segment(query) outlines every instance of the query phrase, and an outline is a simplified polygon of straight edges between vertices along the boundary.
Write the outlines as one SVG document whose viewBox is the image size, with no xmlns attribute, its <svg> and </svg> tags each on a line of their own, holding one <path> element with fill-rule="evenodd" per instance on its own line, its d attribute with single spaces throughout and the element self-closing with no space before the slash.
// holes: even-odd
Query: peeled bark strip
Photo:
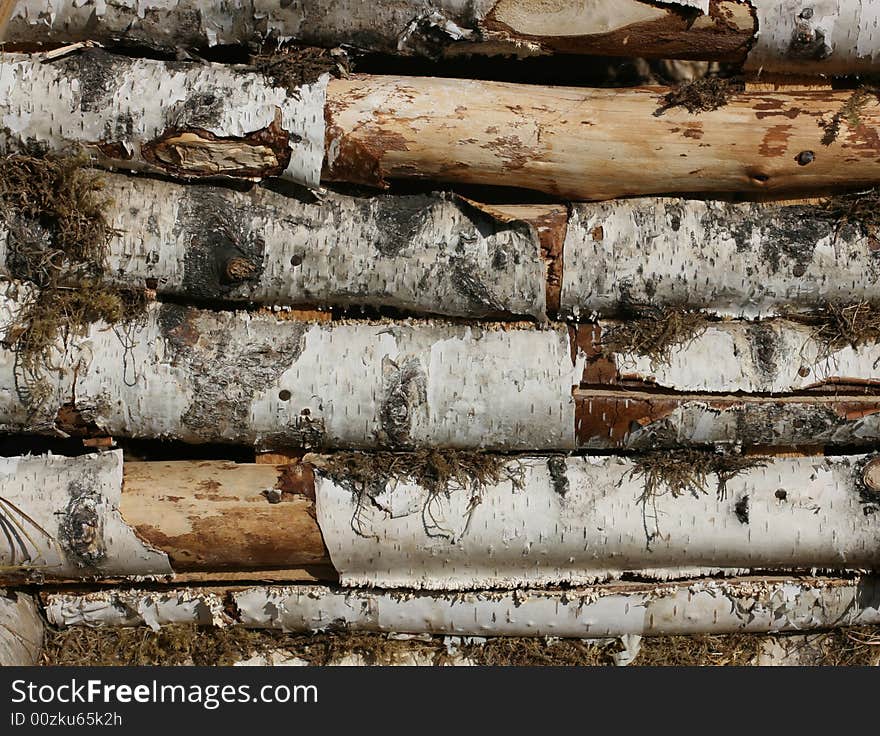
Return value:
<svg viewBox="0 0 880 736">
<path fill-rule="evenodd" d="M 533 0 L 432 0 L 395 0 L 369 5 L 349 0 L 310 0 L 282 5 L 264 0 L 255 0 L 234 13 L 222 0 L 199 0 L 146 6 L 134 0 L 118 0 L 110 5 L 99 0 L 20 0 L 6 38 L 16 43 L 96 39 L 106 42 L 119 40 L 172 50 L 182 46 L 204 47 L 220 44 L 245 44 L 269 39 L 286 40 L 329 46 L 345 44 L 377 51 L 438 57 L 467 53 L 533 55 L 553 52 L 746 62 L 746 68 L 776 72 L 850 74 L 876 70 L 879 40 L 875 29 L 880 6 L 877 0 L 821 0 L 807 4 L 799 0 L 656 0 L 601 0 L 537 2 Z"/>
<path fill-rule="evenodd" d="M 7 152 L 38 144 L 54 151 L 74 151 L 83 147 L 103 165 L 164 174 L 184 179 L 211 177 L 254 179 L 279 175 L 310 187 L 318 185 L 324 149 L 324 104 L 327 76 L 289 91 L 260 74 L 218 64 L 164 62 L 110 55 L 96 48 L 46 63 L 33 56 L 8 54 L 0 62 L 0 112 L 3 122 L 0 147 Z"/>
<path fill-rule="evenodd" d="M 292 447 L 481 447 L 514 450 L 574 446 L 574 403 L 570 393 L 584 369 L 573 365 L 568 330 L 485 325 L 471 326 L 427 322 L 311 323 L 281 320 L 269 315 L 202 311 L 171 304 L 152 305 L 142 319 L 109 327 L 96 322 L 85 337 L 70 336 L 52 357 L 52 368 L 39 377 L 40 389 L 49 389 L 49 397 L 39 404 L 18 373 L 14 349 L 0 349 L 0 428 L 11 431 L 56 431 L 70 426 L 70 412 L 114 436 L 172 437 L 191 442 L 232 442 L 258 445 L 265 449 Z M 6 320 L 21 305 L 9 296 L 0 302 L 0 315 Z"/>
<path fill-rule="evenodd" d="M 423 179 L 482 185 L 513 185 L 576 200 L 678 192 L 743 192 L 751 194 L 816 191 L 843 186 L 873 185 L 880 181 L 877 128 L 880 123 L 880 101 L 872 97 L 860 108 L 857 121 L 841 121 L 838 138 L 825 146 L 820 121 L 829 123 L 852 96 L 852 91 L 802 90 L 779 93 L 760 92 L 735 94 L 726 106 L 696 115 L 679 106 L 663 111 L 664 88 L 613 90 L 530 86 L 484 81 L 429 78 L 353 76 L 329 81 L 327 96 L 327 154 L 324 173 L 326 179 L 382 186 L 388 178 Z"/>
<path fill-rule="evenodd" d="M 578 354 L 587 360 L 581 383 L 592 386 L 625 382 L 632 387 L 640 386 L 686 392 L 787 394 L 837 385 L 865 387 L 880 384 L 880 345 L 869 341 L 859 345 L 836 348 L 817 342 L 812 326 L 779 319 L 751 322 L 734 321 L 710 323 L 703 332 L 692 339 L 673 347 L 668 361 L 621 350 L 616 352 L 603 348 L 603 335 L 614 329 L 614 322 L 575 327 Z"/>
<path fill-rule="evenodd" d="M 26 574 L 60 578 L 107 577 L 122 575 L 162 575 L 172 572 L 167 555 L 144 543 L 120 515 L 119 506 L 122 487 L 122 452 L 116 452 L 72 458 L 48 455 L 0 458 L 0 484 L 2 491 L 0 506 L 5 542 L 0 547 L 0 565 L 7 574 Z"/>
<path fill-rule="evenodd" d="M 408 312 L 473 317 L 527 315 L 545 321 L 546 279 L 541 240 L 542 213 L 556 211 L 550 207 L 529 209 L 512 207 L 514 220 L 505 223 L 445 194 L 359 198 L 327 193 L 312 204 L 257 187 L 246 193 L 204 185 L 183 186 L 169 182 L 108 174 L 103 177 L 106 195 L 112 200 L 107 212 L 108 225 L 116 231 L 108 246 L 107 280 L 128 288 L 154 287 L 159 294 L 206 301 L 243 301 L 298 307 L 392 307 Z M 14 259 L 18 221 L 0 227 L 0 268 L 15 275 Z"/>
<path fill-rule="evenodd" d="M 346 479 L 319 475 L 316 484 L 318 521 L 342 585 L 443 590 L 589 584 L 626 575 L 665 579 L 717 573 L 734 574 L 752 569 L 869 569 L 880 563 L 876 541 L 880 526 L 880 516 L 867 512 L 877 507 L 876 472 L 870 456 L 779 458 L 745 469 L 726 480 L 710 472 L 704 485 L 676 498 L 662 482 L 654 496 L 640 500 L 649 491 L 637 460 L 618 457 L 559 457 L 514 459 L 504 467 L 505 481 L 480 488 L 448 488 L 440 494 L 410 479 L 383 479 L 381 467 L 376 467 L 377 483 L 355 494 Z"/>
<path fill-rule="evenodd" d="M 601 450 L 614 449 L 651 450 L 659 447 L 702 446 L 710 445 L 823 447 L 837 445 L 865 446 L 874 444 L 880 436 L 880 396 L 855 392 L 809 393 L 783 397 L 639 391 L 632 389 L 605 390 L 592 388 L 574 390 L 577 446 L 582 449 Z"/>
<path fill-rule="evenodd" d="M 815 579 L 811 580 L 747 579 L 718 582 L 711 580 L 662 585 L 612 585 L 585 589 L 445 592 L 427 593 L 372 590 L 343 590 L 314 586 L 254 589 L 233 593 L 240 620 L 244 626 L 311 632 L 342 624 L 353 630 L 485 636 L 550 636 L 588 638 L 635 635 L 794 631 L 880 623 L 880 604 L 876 581 L 868 577 L 856 581 Z"/>
<path fill-rule="evenodd" d="M 17 592 L 0 591 L 0 667 L 11 666 L 31 666 L 39 664 L 43 640 L 44 630 L 43 621 L 33 597 Z"/>
<path fill-rule="evenodd" d="M 772 316 L 784 311 L 813 309 L 825 302 L 855 303 L 876 298 L 875 282 L 880 276 L 880 266 L 876 254 L 879 243 L 854 224 L 839 224 L 816 205 L 733 203 L 652 198 L 574 205 L 565 238 L 561 312 L 566 317 L 614 316 L 627 303 L 682 306 L 724 316 L 754 318 Z"/>
</svg>

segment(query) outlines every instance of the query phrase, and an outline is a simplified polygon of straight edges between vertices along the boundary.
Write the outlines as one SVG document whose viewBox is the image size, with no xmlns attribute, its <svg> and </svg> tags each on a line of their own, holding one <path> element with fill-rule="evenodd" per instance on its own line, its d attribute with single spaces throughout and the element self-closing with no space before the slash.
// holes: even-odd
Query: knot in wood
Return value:
<svg viewBox="0 0 880 736">
<path fill-rule="evenodd" d="M 238 257 L 234 257 L 226 261 L 224 269 L 224 274 L 227 280 L 234 282 L 246 280 L 254 275 L 258 268 L 250 261 L 244 258 Z"/>
<path fill-rule="evenodd" d="M 880 492 L 880 458 L 875 458 L 868 462 L 863 469 L 863 481 L 866 487 L 875 492 Z"/>
</svg>

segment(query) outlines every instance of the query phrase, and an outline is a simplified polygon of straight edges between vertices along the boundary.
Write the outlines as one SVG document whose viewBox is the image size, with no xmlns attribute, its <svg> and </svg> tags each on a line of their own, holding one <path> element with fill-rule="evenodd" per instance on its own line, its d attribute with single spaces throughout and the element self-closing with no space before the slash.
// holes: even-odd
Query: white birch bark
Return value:
<svg viewBox="0 0 880 736">
<path fill-rule="evenodd" d="M 7 40 L 15 42 L 74 41 L 95 38 L 105 42 L 121 40 L 167 49 L 259 42 L 266 39 L 289 40 L 328 46 L 343 44 L 390 53 L 448 56 L 467 53 L 532 55 L 555 52 L 739 61 L 752 71 L 812 74 L 851 74 L 875 71 L 880 43 L 877 27 L 880 5 L 876 0 L 776 0 L 722 1 L 711 6 L 708 0 L 586 0 L 575 4 L 561 0 L 537 3 L 532 0 L 432 0 L 396 0 L 372 6 L 350 0 L 307 0 L 282 6 L 263 0 L 230 4 L 221 0 L 151 3 L 136 0 L 20 0 L 9 26 Z"/>
<path fill-rule="evenodd" d="M 114 56 L 94 48 L 44 64 L 37 56 L 6 54 L 0 61 L 0 150 L 13 151 L 36 144 L 62 153 L 86 148 L 102 165 L 161 173 L 186 179 L 207 177 L 259 179 L 265 176 L 281 176 L 313 188 L 318 185 L 324 149 L 324 104 L 327 76 L 291 91 L 261 75 L 221 64 L 195 63 L 187 64 Z"/>
<path fill-rule="evenodd" d="M 318 475 L 316 482 L 318 520 L 333 563 L 344 586 L 446 590 L 590 584 L 631 574 L 644 578 L 670 579 L 709 574 L 737 574 L 748 570 L 847 569 L 873 568 L 880 562 L 876 541 L 880 526 L 875 495 L 863 477 L 869 456 L 840 457 L 773 458 L 765 467 L 748 468 L 725 483 L 710 474 L 704 488 L 696 487 L 676 498 L 662 482 L 654 497 L 641 503 L 647 485 L 631 458 L 550 458 L 517 458 L 505 466 L 506 481 L 479 489 L 452 487 L 438 494 L 410 480 L 383 479 L 377 468 L 377 487 L 356 492 L 351 483 Z"/>
<path fill-rule="evenodd" d="M 228 592 L 236 625 L 310 633 L 342 625 L 352 631 L 469 636 L 550 636 L 591 639 L 638 635 L 654 636 L 678 634 L 803 631 L 880 623 L 880 598 L 874 578 L 867 576 L 854 579 L 816 578 L 745 578 L 726 580 L 702 580 L 660 584 L 632 583 L 559 590 L 541 588 L 507 591 L 484 590 L 449 592 L 386 591 L 379 589 L 344 589 L 315 585 L 234 589 Z M 47 594 L 45 607 L 49 622 L 56 626 L 133 626 L 146 622 L 136 611 L 155 605 L 156 591 L 118 590 L 82 594 Z M 161 621 L 198 623 L 207 620 L 189 605 L 193 593 L 173 590 L 161 594 L 168 607 Z"/>
<path fill-rule="evenodd" d="M 526 221 L 502 223 L 445 194 L 359 198 L 327 192 L 314 202 L 305 202 L 255 186 L 249 193 L 202 185 L 183 186 L 164 181 L 106 174 L 104 192 L 113 201 L 107 211 L 108 224 L 115 230 L 107 258 L 107 279 L 122 286 L 142 289 L 148 282 L 160 294 L 196 300 L 252 302 L 299 307 L 390 307 L 413 313 L 430 313 L 479 318 L 494 315 L 527 315 L 545 321 L 546 269 L 536 228 Z M 0 227 L 0 271 L 10 272 L 10 254 L 15 254 L 17 220 Z M 27 233 L 39 231 L 27 223 Z"/>
<path fill-rule="evenodd" d="M 31 666 L 39 663 L 43 640 L 44 630 L 43 619 L 32 596 L 17 592 L 0 590 L 0 667 L 11 666 Z"/>
<path fill-rule="evenodd" d="M 17 370 L 14 349 L 0 349 L 0 427 L 9 431 L 54 431 L 58 410 L 72 401 L 82 416 L 115 436 L 173 437 L 192 442 L 237 442 L 269 447 L 398 447 L 421 446 L 488 447 L 516 450 L 574 446 L 574 405 L 571 392 L 584 368 L 573 364 L 567 330 L 404 322 L 316 324 L 282 320 L 266 315 L 201 311 L 167 304 L 151 306 L 141 320 L 111 327 L 94 323 L 86 335 L 58 342 L 58 354 L 41 378 L 41 388 L 48 387 L 50 397 L 38 404 Z M 21 306 L 8 295 L 0 304 L 8 313 Z"/>
<path fill-rule="evenodd" d="M 224 626 L 234 622 L 225 609 L 224 592 L 211 590 L 183 588 L 149 591 L 116 588 L 81 595 L 60 593 L 45 595 L 45 610 L 48 622 L 56 626 L 68 626 L 83 625 L 92 627 L 113 626 L 134 626 L 145 625 L 156 631 L 162 626 L 174 624 L 197 624 L 203 626 Z"/>
<path fill-rule="evenodd" d="M 561 312 L 565 317 L 588 318 L 594 314 L 613 317 L 625 303 L 684 306 L 723 316 L 752 318 L 773 316 L 781 311 L 808 310 L 826 302 L 855 303 L 876 297 L 875 281 L 880 275 L 880 264 L 876 256 L 877 243 L 856 225 L 839 225 L 815 205 L 784 205 L 652 198 L 574 205 L 565 238 Z"/>
<path fill-rule="evenodd" d="M 343 590 L 321 587 L 259 588 L 233 593 L 241 623 L 246 626 L 301 631 L 323 630 L 332 625 L 347 625 L 351 630 L 484 636 L 553 636 L 579 638 L 598 638 L 635 635 L 795 631 L 880 623 L 876 584 L 870 577 L 856 581 L 826 580 L 775 580 L 701 581 L 659 586 L 603 587 L 558 591 L 542 589 L 527 590 L 407 593 L 363 589 Z"/>
<path fill-rule="evenodd" d="M 0 458 L 1 515 L 5 540 L 0 547 L 0 565 L 7 573 L 50 578 L 111 577 L 119 575 L 162 575 L 172 572 L 166 555 L 143 543 L 123 519 L 118 511 L 122 484 L 122 452 L 115 451 L 73 458 L 49 455 Z"/>
</svg>

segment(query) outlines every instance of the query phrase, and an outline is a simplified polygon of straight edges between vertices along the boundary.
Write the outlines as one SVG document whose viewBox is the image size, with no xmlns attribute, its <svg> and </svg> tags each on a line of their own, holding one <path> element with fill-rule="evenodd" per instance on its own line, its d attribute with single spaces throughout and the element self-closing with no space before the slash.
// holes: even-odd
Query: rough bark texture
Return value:
<svg viewBox="0 0 880 736">
<path fill-rule="evenodd" d="M 148 5 L 130 0 L 108 4 L 100 0 L 21 0 L 8 30 L 8 40 L 15 42 L 73 41 L 94 38 L 105 42 L 122 41 L 173 50 L 181 46 L 205 46 L 291 39 L 307 43 L 331 46 L 342 44 L 388 53 L 414 54 L 436 57 L 468 53 L 532 55 L 557 52 L 746 62 L 747 68 L 777 72 L 840 74 L 875 71 L 879 43 L 875 26 L 880 7 L 876 0 L 821 0 L 806 5 L 798 0 L 695 0 L 586 0 L 582 2 L 521 0 L 433 0 L 395 0 L 372 6 L 350 0 L 316 0 L 280 5 L 266 0 L 253 0 L 234 12 L 222 0 L 202 0 Z"/>
<path fill-rule="evenodd" d="M 58 425 L 58 412 L 64 406 L 113 436 L 173 437 L 192 442 L 236 442 L 271 447 L 371 447 L 404 448 L 420 446 L 492 447 L 510 450 L 574 446 L 574 403 L 570 392 L 584 369 L 573 366 L 567 330 L 499 326 L 392 322 L 311 324 L 246 313 L 209 312 L 169 304 L 152 306 L 141 320 L 109 327 L 96 322 L 85 337 L 70 336 L 40 378 L 50 397 L 38 404 L 21 380 L 14 349 L 0 349 L 0 426 L 7 430 L 53 431 Z M 0 303 L 9 316 L 20 303 L 8 299 Z"/>
<path fill-rule="evenodd" d="M 546 266 L 542 256 L 543 214 L 554 208 L 512 208 L 511 220 L 503 222 L 448 194 L 402 196 L 350 197 L 327 192 L 315 202 L 305 202 L 258 187 L 242 192 L 206 185 L 181 186 L 169 182 L 107 174 L 104 178 L 106 196 L 112 200 L 107 212 L 108 225 L 116 231 L 108 246 L 107 280 L 127 288 L 154 287 L 158 294 L 212 302 L 241 301 L 300 307 L 389 307 L 412 313 L 430 313 L 470 317 L 525 315 L 545 321 Z M 0 229 L 0 268 L 15 277 L 16 232 L 40 232 L 39 228 L 15 219 Z"/>
<path fill-rule="evenodd" d="M 592 388 L 574 390 L 577 446 L 583 449 L 614 449 L 649 450 L 661 447 L 681 447 L 707 445 L 824 447 L 838 445 L 866 446 L 875 443 L 880 433 L 880 396 L 873 393 L 861 394 L 855 389 L 830 393 L 807 393 L 784 397 L 713 394 L 688 394 L 627 389 L 606 390 Z"/>
<path fill-rule="evenodd" d="M 525 86 L 506 83 L 414 77 L 354 77 L 330 81 L 328 86 L 326 179 L 382 186 L 388 178 L 410 178 L 485 185 L 514 185 L 576 200 L 675 192 L 744 192 L 752 194 L 817 191 L 843 185 L 872 185 L 880 181 L 877 128 L 880 118 L 880 102 L 873 97 L 864 102 L 856 119 L 842 120 L 836 140 L 823 143 L 824 132 L 817 122 L 829 123 L 852 96 L 852 91 L 802 90 L 782 94 L 765 92 L 736 94 L 720 109 L 694 114 L 679 106 L 664 110 L 664 88 L 617 90 Z"/>
<path fill-rule="evenodd" d="M 589 385 L 626 383 L 632 387 L 651 387 L 686 392 L 785 394 L 834 385 L 872 386 L 880 382 L 880 347 L 873 341 L 837 348 L 816 340 L 814 327 L 781 319 L 755 321 L 733 321 L 710 323 L 702 333 L 672 348 L 668 361 L 624 350 L 612 351 L 602 344 L 615 325 L 608 322 L 575 328 L 578 354 L 587 360 L 582 382 Z"/>
<path fill-rule="evenodd" d="M 114 452 L 72 458 L 50 455 L 0 458 L 0 478 L 2 489 L 0 512 L 5 540 L 0 547 L 0 565 L 6 577 L 68 578 L 134 575 L 160 575 L 172 572 L 167 555 L 142 541 L 126 523 L 119 512 L 122 478 L 122 452 Z"/>
<path fill-rule="evenodd" d="M 31 596 L 18 592 L 0 590 L 0 667 L 9 666 L 33 666 L 39 662 L 44 632 L 43 621 L 35 601 Z"/>
<path fill-rule="evenodd" d="M 429 489 L 415 480 L 383 478 L 378 466 L 375 480 L 357 493 L 345 478 L 319 476 L 316 486 L 318 520 L 332 560 L 345 586 L 447 590 L 589 584 L 630 574 L 643 578 L 669 579 L 716 573 L 736 574 L 750 570 L 832 569 L 871 569 L 880 562 L 876 542 L 880 521 L 877 491 L 864 480 L 871 456 L 775 458 L 726 478 L 710 471 L 703 480 L 694 475 L 684 490 L 669 487 L 661 469 L 656 471 L 661 479 L 655 488 L 649 486 L 642 461 L 619 457 L 583 458 L 557 456 L 548 458 L 523 457 L 510 461 L 502 471 L 507 480 L 482 486 Z M 693 458 L 678 461 L 690 465 Z"/>
<path fill-rule="evenodd" d="M 540 589 L 430 593 L 372 590 L 345 590 L 321 586 L 263 587 L 229 591 L 235 621 L 247 627 L 283 629 L 294 632 L 320 631 L 342 625 L 353 631 L 480 636 L 553 636 L 579 638 L 601 638 L 634 635 L 798 631 L 880 623 L 880 596 L 875 578 L 865 577 L 856 580 L 830 579 L 743 578 L 726 581 L 686 581 L 674 584 L 618 584 L 564 590 Z M 224 596 L 177 590 L 164 592 L 110 591 L 80 595 L 52 594 L 46 596 L 46 614 L 53 625 L 159 625 L 172 622 L 225 623 L 219 606 Z"/>
<path fill-rule="evenodd" d="M 268 176 L 281 176 L 311 187 L 318 185 L 323 149 L 325 78 L 290 90 L 257 73 L 219 64 L 164 62 L 111 55 L 95 48 L 44 63 L 36 56 L 8 54 L 0 62 L 0 150 L 11 151 L 36 145 L 57 151 L 74 151 L 83 148 L 103 165 L 148 171 L 191 180 L 208 177 L 258 179 Z"/>
<path fill-rule="evenodd" d="M 785 311 L 814 308 L 825 302 L 854 303 L 875 298 L 880 265 L 876 254 L 880 243 L 856 224 L 840 224 L 814 204 L 761 204 L 652 198 L 574 205 L 565 238 L 561 312 L 568 317 L 613 316 L 628 304 L 675 305 L 730 317 L 766 317 Z"/>
</svg>

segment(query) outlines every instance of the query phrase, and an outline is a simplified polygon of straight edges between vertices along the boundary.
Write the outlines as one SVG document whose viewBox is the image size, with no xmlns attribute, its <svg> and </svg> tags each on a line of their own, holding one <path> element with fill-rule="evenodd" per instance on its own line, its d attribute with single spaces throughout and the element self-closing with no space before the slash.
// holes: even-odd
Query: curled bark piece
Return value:
<svg viewBox="0 0 880 736">
<path fill-rule="evenodd" d="M 812 580 L 748 579 L 725 581 L 709 580 L 662 585 L 612 585 L 585 589 L 445 592 L 426 593 L 372 590 L 342 590 L 324 587 L 256 588 L 232 594 L 243 626 L 313 632 L 342 624 L 352 630 L 485 636 L 550 636 L 590 638 L 631 635 L 793 631 L 880 623 L 877 582 L 869 577 L 858 580 Z"/>
<path fill-rule="evenodd" d="M 652 198 L 574 205 L 569 221 L 564 248 L 561 314 L 575 318 L 594 314 L 613 316 L 630 303 L 698 309 L 724 316 L 753 318 L 818 307 L 825 302 L 855 303 L 875 297 L 874 282 L 880 275 L 876 240 L 855 224 L 841 224 L 816 205 L 738 203 Z"/>
<path fill-rule="evenodd" d="M 271 447 L 495 447 L 509 450 L 574 446 L 574 404 L 570 392 L 584 369 L 573 366 L 567 330 L 421 323 L 309 323 L 281 320 L 273 316 L 203 311 L 168 304 L 151 306 L 141 320 L 109 327 L 96 322 L 85 336 L 58 342 L 52 370 L 39 378 L 41 392 L 24 390 L 14 349 L 0 349 L 0 427 L 51 432 L 64 405 L 114 436 L 177 437 L 188 442 L 236 442 Z M 0 306 L 14 312 L 19 302 L 8 298 Z M 33 398 L 49 391 L 45 402 Z"/>
<path fill-rule="evenodd" d="M 170 590 L 143 591 L 120 589 L 100 591 L 84 595 L 66 594 L 51 594 L 45 597 L 45 610 L 47 619 L 53 626 L 131 626 L 146 625 L 156 631 L 163 625 L 191 623 L 203 626 L 224 626 L 233 622 L 225 607 L 225 597 L 222 591 L 182 588 Z"/>
<path fill-rule="evenodd" d="M 852 96 L 852 91 L 800 90 L 783 94 L 762 92 L 735 94 L 726 105 L 696 115 L 679 106 L 664 111 L 664 90 L 657 88 L 614 90 L 529 86 L 484 81 L 429 78 L 353 76 L 328 82 L 326 179 L 382 186 L 391 178 L 410 178 L 485 185 L 514 185 L 576 200 L 602 199 L 643 194 L 682 192 L 745 192 L 755 194 L 819 191 L 844 185 L 872 185 L 880 181 L 876 130 L 880 121 L 880 102 L 873 97 L 864 101 L 857 121 L 846 121 L 836 139 L 825 144 L 819 122 L 830 123 Z"/>
<path fill-rule="evenodd" d="M 0 518 L 6 543 L 0 546 L 0 563 L 6 575 L 33 575 L 59 578 L 134 575 L 160 575 L 172 572 L 167 555 L 142 541 L 120 515 L 119 506 L 122 487 L 122 452 L 114 452 L 72 458 L 48 455 L 0 458 L 0 477 L 2 488 L 0 500 Z"/>
<path fill-rule="evenodd" d="M 247 193 L 206 185 L 183 186 L 165 181 L 103 174 L 105 195 L 111 200 L 106 213 L 109 228 L 115 231 L 108 245 L 106 280 L 125 288 L 141 289 L 151 285 L 159 294 L 213 302 L 242 301 L 299 307 L 390 307 L 413 313 L 432 313 L 468 317 L 526 315 L 545 321 L 546 266 L 542 257 L 543 212 L 556 212 L 550 207 L 528 209 L 504 222 L 446 194 L 362 198 L 326 193 L 312 204 L 256 187 Z M 40 232 L 13 217 L 0 230 L 0 269 L 17 276 L 15 258 L 20 232 Z"/>
<path fill-rule="evenodd" d="M 186 179 L 234 178 L 258 180 L 267 176 L 281 176 L 313 188 L 318 185 L 324 149 L 324 104 L 327 76 L 289 91 L 260 74 L 218 64 L 184 64 L 110 55 L 97 48 L 43 64 L 37 57 L 9 53 L 0 63 L 0 108 L 4 125 L 0 141 L 3 150 L 12 151 L 37 144 L 54 151 L 75 151 L 83 147 L 102 164 L 124 169 L 148 171 Z"/>
<path fill-rule="evenodd" d="M 359 490 L 345 475 L 319 476 L 316 485 L 318 521 L 342 585 L 455 590 L 592 583 L 629 574 L 664 579 L 722 572 L 732 574 L 751 569 L 870 569 L 880 562 L 876 544 L 880 518 L 866 512 L 876 506 L 875 492 L 866 489 L 862 471 L 868 457 L 775 459 L 732 471 L 708 471 L 703 478 L 692 468 L 684 490 L 667 485 L 665 471 L 642 461 L 617 457 L 557 458 L 518 458 L 505 465 L 503 482 L 431 489 L 409 478 L 386 478 L 377 466 L 375 481 Z M 648 483 L 653 472 L 660 479 L 655 487 Z"/>
<path fill-rule="evenodd" d="M 30 666 L 39 664 L 44 632 L 43 619 L 32 596 L 17 592 L 8 592 L 0 590 L 0 666 Z"/>
</svg>

